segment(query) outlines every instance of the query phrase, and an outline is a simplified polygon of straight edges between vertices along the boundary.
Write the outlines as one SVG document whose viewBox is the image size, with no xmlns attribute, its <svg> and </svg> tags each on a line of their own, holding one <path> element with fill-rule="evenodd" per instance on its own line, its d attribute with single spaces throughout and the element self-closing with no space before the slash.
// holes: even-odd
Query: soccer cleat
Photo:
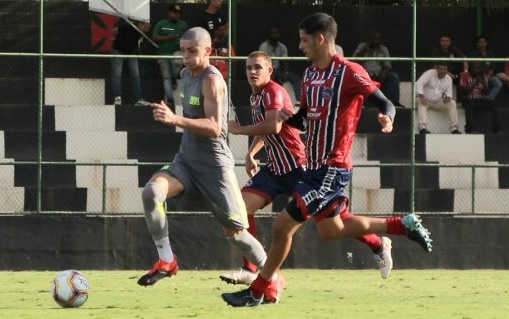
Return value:
<svg viewBox="0 0 509 319">
<path fill-rule="evenodd" d="M 142 286 L 147 286 L 154 285 L 158 281 L 166 277 L 170 277 L 177 274 L 179 267 L 177 263 L 177 259 L 175 255 L 173 261 L 168 263 L 159 259 L 154 265 L 152 269 L 146 274 L 139 278 L 137 283 Z"/>
<path fill-rule="evenodd" d="M 418 243 L 425 251 L 430 252 L 432 251 L 432 243 L 431 245 L 432 240 L 429 235 L 431 234 L 427 229 L 423 227 L 421 219 L 416 215 L 412 213 L 403 217 L 401 221 L 407 230 L 407 237 L 412 240 Z"/>
<path fill-rule="evenodd" d="M 392 247 L 392 241 L 387 237 L 381 237 L 382 241 L 382 248 L 380 252 L 374 254 L 374 258 L 381 272 L 381 276 L 384 280 L 388 278 L 393 267 L 393 261 L 391 253 Z"/>
<path fill-rule="evenodd" d="M 253 297 L 251 289 L 247 288 L 247 289 L 243 290 L 233 293 L 223 293 L 221 296 L 224 301 L 229 305 L 235 307 L 252 307 L 259 306 L 263 301 L 263 295 L 259 300 Z"/>
<path fill-rule="evenodd" d="M 118 95 L 116 98 L 115 96 L 114 105 L 120 105 L 122 104 L 121 99 L 120 95 L 119 97 Z"/>
<path fill-rule="evenodd" d="M 265 291 L 264 295 L 264 299 L 263 303 L 279 303 L 281 296 L 283 290 L 284 290 L 286 283 L 284 277 L 279 273 L 278 272 L 276 279 L 273 279 Z"/>
<path fill-rule="evenodd" d="M 241 268 L 237 271 L 232 273 L 228 273 L 222 274 L 218 277 L 222 280 L 230 284 L 242 284 L 249 285 L 256 279 L 257 275 L 256 273 L 250 271 L 243 268 Z"/>
</svg>

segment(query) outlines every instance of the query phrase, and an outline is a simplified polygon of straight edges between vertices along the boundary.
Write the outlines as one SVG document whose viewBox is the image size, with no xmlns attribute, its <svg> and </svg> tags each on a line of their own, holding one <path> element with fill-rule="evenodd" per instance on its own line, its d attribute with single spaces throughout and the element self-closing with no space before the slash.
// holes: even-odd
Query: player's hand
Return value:
<svg viewBox="0 0 509 319">
<path fill-rule="evenodd" d="M 250 154 L 247 154 L 245 160 L 245 165 L 246 163 L 245 169 L 246 167 L 246 172 L 250 178 L 254 176 L 259 170 L 258 163 Z"/>
<path fill-rule="evenodd" d="M 388 116 L 381 113 L 379 113 L 378 116 L 378 120 L 380 124 L 382 127 L 382 132 L 385 133 L 391 133 L 393 129 L 393 124 L 392 119 Z"/>
<path fill-rule="evenodd" d="M 237 122 L 234 120 L 229 120 L 228 123 L 228 129 L 229 133 L 236 135 L 240 133 L 240 129 L 241 125 Z"/>
<path fill-rule="evenodd" d="M 165 103 L 166 102 L 162 101 L 158 103 L 151 103 L 150 106 L 152 107 L 152 111 L 154 119 L 154 120 L 165 124 L 172 125 L 176 125 L 177 116 L 175 114 Z"/>
</svg>

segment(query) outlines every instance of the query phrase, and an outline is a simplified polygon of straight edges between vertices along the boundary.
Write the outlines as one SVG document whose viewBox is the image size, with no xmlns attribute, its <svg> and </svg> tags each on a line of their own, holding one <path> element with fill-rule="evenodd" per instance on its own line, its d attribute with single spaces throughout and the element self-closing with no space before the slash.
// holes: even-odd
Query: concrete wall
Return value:
<svg viewBox="0 0 509 319">
<path fill-rule="evenodd" d="M 69 268 L 86 269 L 149 269 L 158 256 L 142 216 L 124 217 L 73 215 L 45 215 L 7 216 L 0 217 L 0 232 L 2 236 L 0 243 L 0 270 L 56 270 Z M 509 220 L 504 217 L 483 217 L 423 216 L 423 222 L 432 232 L 434 248 L 432 253 L 426 253 L 416 244 L 403 237 L 393 236 L 394 269 L 454 268 L 459 269 L 479 269 L 483 268 L 506 269 L 509 265 L 509 251 L 506 246 L 509 239 Z M 225 240 L 218 225 L 210 215 L 173 214 L 169 216 L 170 236 L 174 250 L 178 256 L 182 270 L 191 269 L 232 269 L 240 266 L 240 257 L 233 247 Z M 284 267 L 288 268 L 359 269 L 374 268 L 374 259 L 367 247 L 352 239 L 348 239 L 325 242 L 317 237 L 314 222 L 307 222 L 295 236 L 293 248 Z M 268 248 L 272 217 L 257 219 L 261 242 Z M 348 260 L 347 253 L 353 253 L 352 263 Z"/>
</svg>

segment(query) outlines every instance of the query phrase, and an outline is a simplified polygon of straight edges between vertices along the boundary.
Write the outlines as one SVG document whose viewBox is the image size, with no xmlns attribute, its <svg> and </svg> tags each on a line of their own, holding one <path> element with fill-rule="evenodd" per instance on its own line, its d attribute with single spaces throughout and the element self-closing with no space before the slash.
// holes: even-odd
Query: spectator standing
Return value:
<svg viewBox="0 0 509 319">
<path fill-rule="evenodd" d="M 400 83 L 398 74 L 392 70 L 392 66 L 391 61 L 386 60 L 384 61 L 371 60 L 367 61 L 363 61 L 362 64 L 367 71 L 372 80 L 379 82 L 381 85 L 381 90 L 394 105 L 395 106 L 402 107 L 399 101 L 400 99 L 400 89 L 399 85 Z M 381 41 L 381 33 L 377 31 L 371 32 L 370 39 L 366 42 L 360 43 L 355 50 L 353 54 L 354 57 L 368 57 L 389 58 L 390 54 L 389 50 Z"/>
<path fill-rule="evenodd" d="M 470 57 L 475 58 L 479 58 L 488 59 L 485 61 L 473 61 L 469 63 L 469 69 L 477 65 L 479 69 L 476 68 L 476 72 L 481 71 L 488 79 L 489 87 L 490 89 L 488 93 L 485 98 L 495 101 L 502 87 L 502 83 L 500 79 L 496 76 L 497 72 L 497 63 L 487 60 L 491 58 L 496 58 L 495 53 L 488 48 L 488 39 L 484 36 L 478 36 L 476 39 L 475 49 L 471 52 Z"/>
<path fill-rule="evenodd" d="M 288 57 L 288 50 L 286 45 L 279 40 L 280 32 L 277 27 L 272 26 L 269 30 L 268 39 L 260 44 L 259 51 L 264 52 L 272 58 L 272 64 L 273 68 L 272 79 L 282 85 L 286 82 L 290 82 L 294 91 L 295 99 L 299 102 L 301 93 L 301 80 L 298 75 L 290 71 L 288 61 L 283 61 L 276 59 L 279 57 Z"/>
<path fill-rule="evenodd" d="M 504 65 L 504 71 L 502 72 L 497 73 L 497 76 L 500 80 L 506 84 L 509 89 L 509 62 L 506 62 Z"/>
<path fill-rule="evenodd" d="M 460 82 L 460 88 L 465 97 L 462 99 L 465 112 L 465 118 L 466 122 L 465 129 L 465 133 L 475 133 L 475 111 L 480 110 L 487 109 L 490 115 L 492 123 L 492 129 L 493 133 L 498 133 L 499 127 L 498 114 L 495 101 L 487 96 L 490 94 L 489 78 L 483 67 L 480 63 L 470 65 L 470 71 L 466 74 L 462 74 Z"/>
<path fill-rule="evenodd" d="M 442 58 L 465 58 L 466 56 L 463 52 L 453 45 L 450 35 L 444 34 L 439 37 L 438 45 L 433 49 L 431 53 L 431 57 Z M 466 60 L 462 62 L 457 62 L 451 61 L 443 62 L 447 64 L 448 73 L 451 77 L 454 83 L 458 83 L 459 76 L 463 71 L 468 70 L 468 63 Z M 433 62 L 433 68 L 436 68 L 437 64 L 436 62 Z"/>
<path fill-rule="evenodd" d="M 132 92 L 135 98 L 137 104 L 146 104 L 142 96 L 141 82 L 138 64 L 138 59 L 134 58 L 111 58 L 111 80 L 114 99 L 114 105 L 122 105 L 122 76 L 124 63 L 127 63 L 132 88 Z M 111 54 L 120 55 L 135 55 L 139 53 L 140 44 L 143 40 L 143 35 L 139 32 L 148 33 L 151 27 L 150 23 L 141 21 L 135 21 L 134 24 L 138 29 L 134 28 L 131 24 L 124 22 L 122 23 L 114 29 L 115 37 L 112 46 Z"/>
<path fill-rule="evenodd" d="M 211 56 L 219 56 L 224 57 L 231 56 L 235 56 L 235 51 L 233 46 L 229 44 L 228 36 L 229 32 L 228 27 L 228 23 L 224 23 L 218 27 L 213 33 L 214 35 Z M 229 65 L 228 60 L 220 59 L 211 59 L 210 64 L 216 67 L 221 73 L 224 79 L 227 79 L 229 72 Z"/>
<path fill-rule="evenodd" d="M 440 110 L 447 110 L 449 115 L 450 131 L 453 134 L 462 134 L 458 129 L 458 118 L 456 102 L 452 99 L 453 93 L 453 85 L 452 78 L 448 74 L 448 65 L 444 62 L 438 62 L 434 68 L 426 71 L 419 78 L 416 83 L 416 93 L 418 97 L 418 126 L 420 134 L 427 134 L 431 132 L 427 130 L 427 112 L 428 108 Z"/>
<path fill-rule="evenodd" d="M 189 28 L 187 23 L 180 19 L 182 12 L 180 5 L 176 4 L 171 4 L 168 10 L 168 14 L 167 18 L 160 21 L 156 24 L 153 33 L 153 39 L 159 46 L 157 53 L 160 55 L 174 55 L 180 48 L 180 36 Z M 173 70 L 172 69 L 172 64 L 169 58 L 161 58 L 158 61 L 163 80 L 164 98 L 165 102 L 174 110 L 174 96 L 173 98 L 174 83 L 176 83 L 176 79 L 172 79 Z"/>
<path fill-rule="evenodd" d="M 200 26 L 208 31 L 212 39 L 214 38 L 214 31 L 220 26 L 225 24 L 227 20 L 220 11 L 222 4 L 223 0 L 207 0 L 207 6 L 205 10 L 201 14 L 198 18 L 196 22 L 196 26 Z"/>
</svg>

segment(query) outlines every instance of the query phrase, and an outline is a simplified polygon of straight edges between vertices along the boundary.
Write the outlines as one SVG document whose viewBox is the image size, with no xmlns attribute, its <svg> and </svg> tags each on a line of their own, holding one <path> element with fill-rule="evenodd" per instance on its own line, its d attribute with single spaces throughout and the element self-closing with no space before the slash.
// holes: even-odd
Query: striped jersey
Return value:
<svg viewBox="0 0 509 319">
<path fill-rule="evenodd" d="M 363 67 L 356 63 L 345 59 L 336 54 L 327 68 L 321 69 L 314 65 L 307 68 L 304 72 L 302 86 L 301 107 L 307 108 L 308 127 L 306 145 L 306 163 L 307 169 L 317 170 L 324 165 L 343 168 L 352 168 L 351 149 L 363 106 L 364 99 L 370 95 L 378 88 L 379 84 L 371 79 Z"/>
<path fill-rule="evenodd" d="M 466 98 L 469 99 L 480 99 L 485 98 L 489 91 L 489 84 L 488 79 L 486 76 L 482 75 L 480 76 L 469 76 L 464 84 L 468 89 L 468 93 L 466 94 Z"/>
<path fill-rule="evenodd" d="M 268 168 L 276 175 L 283 175 L 288 173 L 297 167 L 303 165 L 305 161 L 305 155 L 304 144 L 300 137 L 300 131 L 283 122 L 280 132 L 277 134 L 270 134 L 262 136 L 267 157 Z M 290 98 L 287 92 L 282 86 L 271 80 L 259 93 L 251 95 L 250 99 L 252 118 L 254 124 L 261 122 L 265 119 L 265 111 L 287 109 L 294 113 L 294 107 Z"/>
</svg>

